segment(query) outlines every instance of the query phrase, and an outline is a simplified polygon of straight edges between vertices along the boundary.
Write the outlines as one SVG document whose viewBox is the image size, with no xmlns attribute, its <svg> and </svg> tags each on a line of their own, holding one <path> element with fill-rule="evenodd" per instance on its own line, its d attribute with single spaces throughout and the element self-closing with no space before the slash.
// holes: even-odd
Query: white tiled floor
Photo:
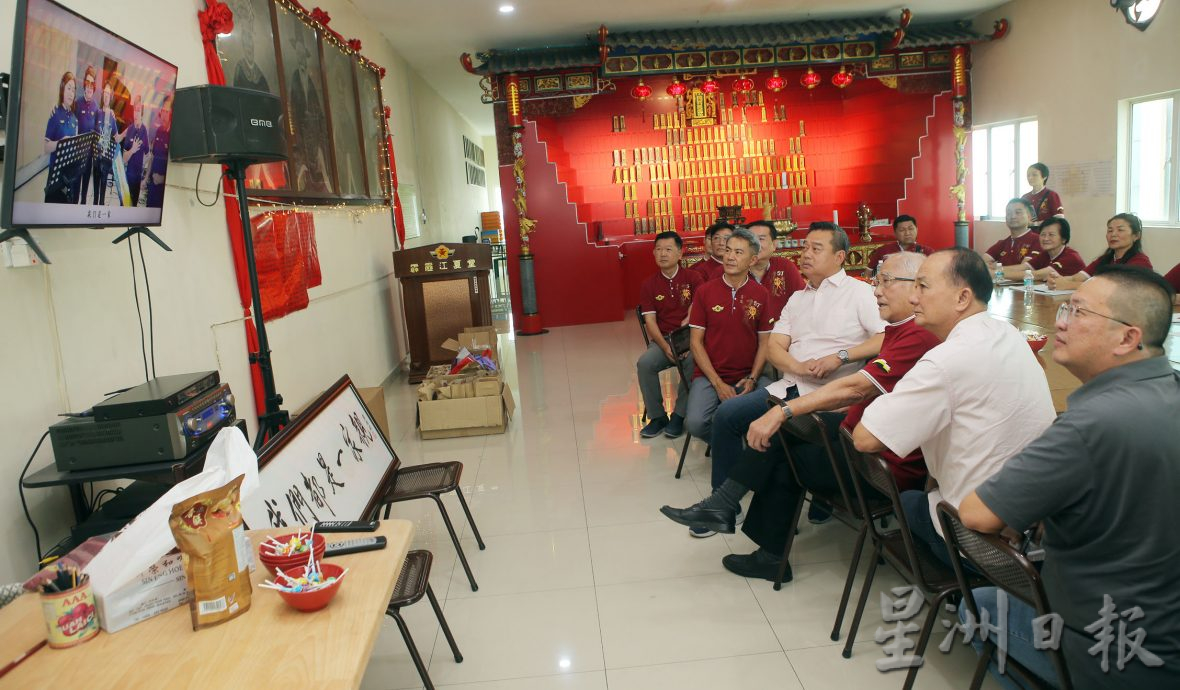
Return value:
<svg viewBox="0 0 1180 690">
<path fill-rule="evenodd" d="M 417 522 L 415 545 L 436 555 L 431 580 L 465 660 L 456 664 L 426 601 L 403 611 L 436 686 L 479 690 L 605 690 L 769 688 L 800 689 L 901 688 L 903 673 L 878 673 L 874 662 L 884 657 L 873 633 L 882 624 L 878 593 L 900 584 L 897 574 L 880 568 L 851 659 L 845 660 L 829 636 L 855 535 L 841 524 L 803 525 L 792 554 L 794 581 L 775 593 L 768 581 L 743 579 L 724 571 L 719 560 L 728 553 L 748 553 L 756 547 L 742 534 L 697 540 L 657 513 L 660 505 L 688 506 L 708 491 L 709 462 L 700 443 L 692 444 L 682 480 L 672 478 L 683 441 L 638 439 L 637 422 L 641 409 L 633 367 L 643 344 L 633 321 L 555 329 L 540 337 L 500 339 L 501 358 L 517 399 L 517 414 L 506 434 L 421 442 L 407 420 L 413 419 L 414 388 L 397 379 L 386 390 L 394 446 L 405 465 L 456 458 L 465 464 L 462 485 L 488 550 L 479 551 L 454 497 L 445 499 L 480 588 L 472 592 L 436 508 L 428 500 L 394 506 L 394 515 Z M 368 690 L 422 687 L 396 626 L 386 619 L 362 684 Z M 936 650 L 945 632 L 938 626 L 917 684 L 919 688 L 967 688 L 976 658 L 959 644 L 947 655 Z"/>
</svg>

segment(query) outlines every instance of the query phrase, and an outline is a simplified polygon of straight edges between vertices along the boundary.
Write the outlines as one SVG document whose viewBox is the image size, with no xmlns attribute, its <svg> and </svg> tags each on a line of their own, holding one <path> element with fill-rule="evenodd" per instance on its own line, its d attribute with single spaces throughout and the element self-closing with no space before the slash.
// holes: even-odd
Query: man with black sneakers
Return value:
<svg viewBox="0 0 1180 690">
<path fill-rule="evenodd" d="M 642 438 L 653 438 L 663 433 L 671 439 L 683 435 L 685 412 L 688 400 L 688 381 L 680 380 L 674 411 L 670 419 L 665 412 L 659 377 L 661 372 L 677 364 L 667 337 L 671 332 L 688 323 L 688 313 L 695 290 L 706 281 L 699 272 L 680 268 L 679 262 L 682 254 L 683 240 L 674 230 L 657 234 L 654 244 L 655 261 L 660 270 L 642 284 L 640 294 L 640 307 L 650 344 L 647 350 L 636 363 L 639 386 L 650 421 L 641 431 Z M 687 369 L 692 370 L 691 352 L 686 359 Z"/>
<path fill-rule="evenodd" d="M 707 499 L 683 511 L 666 507 L 660 511 L 678 523 L 733 533 L 739 500 L 749 490 L 756 492 L 743 531 L 761 547 L 750 555 L 728 555 L 721 560 L 726 569 L 743 576 L 775 579 L 788 538 L 796 527 L 786 518 L 793 515 L 804 495 L 787 464 L 778 429 L 793 417 L 820 412 L 834 441 L 840 425 L 854 429 L 865 407 L 881 393 L 888 392 L 926 351 L 939 343 L 935 336 L 915 324 L 910 299 L 915 273 L 925 258 L 920 254 L 904 252 L 890 255 L 883 263 L 873 289 L 881 318 L 887 322 L 880 354 L 856 374 L 839 378 L 809 393 L 771 408 L 750 425 L 746 437 L 749 449 L 730 472 L 728 477 Z M 823 449 L 800 442 L 791 442 L 791 453 L 802 476 L 811 485 L 836 487 L 836 479 Z M 889 454 L 885 456 L 901 486 L 920 489 L 925 481 L 925 467 L 920 451 L 903 458 Z M 846 415 L 824 411 L 840 409 L 852 404 Z M 783 581 L 792 579 L 788 566 Z"/>
<path fill-rule="evenodd" d="M 767 290 L 749 278 L 749 269 L 760 249 L 759 241 L 747 230 L 738 228 L 728 240 L 723 276 L 700 286 L 695 292 L 690 312 L 690 344 L 695 366 L 686 416 L 686 431 L 698 438 L 709 441 L 715 409 L 723 402 L 740 397 L 744 398 L 767 380 L 759 378 L 766 361 L 766 345 L 770 330 Z"/>
<path fill-rule="evenodd" d="M 724 271 L 724 263 L 728 239 L 736 228 L 732 225 L 724 221 L 720 221 L 711 225 L 706 229 L 705 238 L 705 257 L 690 267 L 693 270 L 698 272 L 708 280 L 720 278 Z"/>
</svg>

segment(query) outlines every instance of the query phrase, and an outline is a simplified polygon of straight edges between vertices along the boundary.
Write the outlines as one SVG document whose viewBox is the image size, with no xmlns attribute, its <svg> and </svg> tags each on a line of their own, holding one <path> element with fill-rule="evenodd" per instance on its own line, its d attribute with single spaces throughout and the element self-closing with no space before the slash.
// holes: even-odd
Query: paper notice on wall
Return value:
<svg viewBox="0 0 1180 690">
<path fill-rule="evenodd" d="M 1059 163 L 1052 168 L 1050 188 L 1054 189 L 1064 197 L 1101 197 L 1114 195 L 1114 161 L 1088 161 L 1087 162 Z"/>
</svg>

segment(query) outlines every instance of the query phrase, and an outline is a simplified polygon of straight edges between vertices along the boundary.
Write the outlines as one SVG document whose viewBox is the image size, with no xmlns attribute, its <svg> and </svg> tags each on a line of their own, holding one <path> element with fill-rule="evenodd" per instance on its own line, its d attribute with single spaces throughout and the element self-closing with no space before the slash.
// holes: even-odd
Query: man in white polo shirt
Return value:
<svg viewBox="0 0 1180 690">
<path fill-rule="evenodd" d="M 940 499 L 956 505 L 1054 422 L 1055 414 L 1045 374 L 1024 338 L 1012 325 L 992 318 L 986 311 L 993 287 L 988 268 L 981 257 L 969 249 L 957 247 L 933 253 L 920 267 L 912 299 L 917 322 L 944 342 L 928 351 L 890 393 L 877 398 L 866 410 L 853 435 L 857 450 L 876 453 L 887 449 L 903 457 L 921 447 L 931 479 L 938 484 L 927 494 L 906 490 L 901 496 L 910 530 L 942 560 L 949 560 L 934 511 Z"/>
<path fill-rule="evenodd" d="M 886 323 L 880 316 L 872 287 L 847 275 L 842 266 L 850 245 L 846 232 L 831 223 L 811 223 L 801 257 L 802 274 L 808 281 L 806 288 L 793 293 L 774 326 L 767 347 L 768 359 L 784 376 L 765 390 L 784 400 L 814 391 L 828 381 L 854 373 L 860 368 L 860 362 L 880 353 Z M 767 396 L 759 394 L 727 401 L 719 406 L 714 415 L 711 433 L 712 487 L 719 488 L 744 452 L 759 452 L 743 449 L 743 440 L 750 424 L 767 412 Z"/>
</svg>

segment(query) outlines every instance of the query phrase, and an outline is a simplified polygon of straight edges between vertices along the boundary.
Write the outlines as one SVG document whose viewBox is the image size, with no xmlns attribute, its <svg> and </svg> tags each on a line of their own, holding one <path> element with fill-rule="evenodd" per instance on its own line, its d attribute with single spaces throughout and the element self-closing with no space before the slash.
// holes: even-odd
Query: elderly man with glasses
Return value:
<svg viewBox="0 0 1180 690">
<path fill-rule="evenodd" d="M 1048 429 L 962 500 L 958 510 L 965 526 L 984 532 L 998 532 L 1006 526 L 1021 530 L 1043 521 L 1045 558 L 1042 575 L 1051 610 L 1063 619 L 1061 642 L 1074 688 L 1180 688 L 1180 589 L 1175 585 L 1180 546 L 1175 530 L 1180 521 L 1180 377 L 1164 354 L 1164 343 L 1171 327 L 1173 292 L 1166 281 L 1147 269 L 1116 265 L 1103 268 L 1083 284 L 1058 311 L 1053 359 L 1084 383 L 1069 396 L 1068 409 Z M 1007 598 L 1008 654 L 1054 686 L 1062 687 L 1047 656 L 1031 645 L 1034 611 L 1017 599 Z M 1102 619 L 1111 615 L 1118 630 L 1118 649 L 1109 649 L 1113 664 L 1101 646 Z M 994 587 L 975 591 L 977 602 L 997 622 L 1000 600 Z M 1129 645 L 1123 643 L 1139 630 L 1146 634 Z M 1000 683 L 1015 688 L 1007 678 Z"/>
<path fill-rule="evenodd" d="M 869 401 L 891 389 L 926 351 L 938 344 L 938 339 L 915 323 L 910 297 L 916 271 L 925 258 L 920 254 L 904 252 L 889 255 L 873 285 L 880 318 L 886 322 L 880 353 L 857 373 L 834 380 L 809 393 L 772 407 L 749 426 L 746 439 L 750 449 L 729 472 L 728 477 L 707 499 L 683 511 L 665 506 L 661 511 L 671 519 L 682 524 L 729 533 L 734 532 L 738 501 L 749 489 L 756 492 L 742 530 L 761 547 L 750 555 L 728 555 L 721 560 L 725 568 L 741 576 L 775 579 L 788 538 L 795 526 L 787 522 L 803 498 L 803 492 L 791 473 L 777 431 L 790 417 L 820 412 L 833 439 L 841 423 L 852 430 Z M 792 455 L 801 474 L 810 485 L 836 487 L 836 478 L 822 449 L 801 443 L 792 445 Z M 887 458 L 900 486 L 921 489 L 927 476 L 920 452 L 903 457 L 888 454 Z M 847 416 L 829 411 L 849 407 Z M 789 566 L 784 575 L 784 582 L 792 579 Z"/>
</svg>

